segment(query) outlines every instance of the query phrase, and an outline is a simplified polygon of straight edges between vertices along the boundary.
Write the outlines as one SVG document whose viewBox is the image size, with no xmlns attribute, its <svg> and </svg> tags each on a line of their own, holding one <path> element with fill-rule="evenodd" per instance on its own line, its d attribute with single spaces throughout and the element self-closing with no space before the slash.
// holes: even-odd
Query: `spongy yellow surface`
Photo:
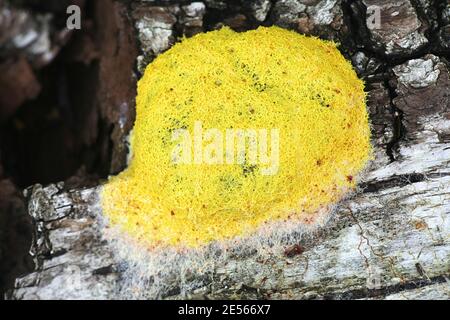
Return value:
<svg viewBox="0 0 450 320">
<path fill-rule="evenodd" d="M 333 43 L 275 27 L 261 28 L 243 33 L 236 33 L 228 28 L 197 35 L 178 43 L 147 66 L 145 74 L 138 84 L 137 117 L 131 138 L 132 156 L 128 169 L 108 181 L 102 192 L 102 208 L 111 223 L 148 246 L 165 245 L 199 246 L 217 240 L 248 235 L 265 223 L 281 219 L 292 219 L 315 214 L 319 209 L 339 200 L 347 191 L 355 187 L 355 177 L 364 166 L 370 156 L 370 132 L 362 82 Z M 262 175 L 257 167 L 247 168 L 241 164 L 173 164 L 171 157 L 175 142 L 171 140 L 172 131 L 182 128 L 192 131 L 195 121 L 202 121 L 203 127 L 224 130 L 228 128 L 278 128 L 280 133 L 279 171 L 274 175 Z"/>
</svg>

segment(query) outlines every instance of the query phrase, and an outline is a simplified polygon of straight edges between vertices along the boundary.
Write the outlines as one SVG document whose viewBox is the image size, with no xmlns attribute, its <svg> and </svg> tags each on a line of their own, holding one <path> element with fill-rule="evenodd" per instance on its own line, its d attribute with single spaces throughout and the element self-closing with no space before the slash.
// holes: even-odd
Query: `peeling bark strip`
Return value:
<svg viewBox="0 0 450 320">
<path fill-rule="evenodd" d="M 206 30 L 225 24 L 244 30 L 260 23 L 277 24 L 321 37 L 343 40 L 343 52 L 352 58 L 355 68 L 367 81 L 368 106 L 373 127 L 374 160 L 364 174 L 360 192 L 341 202 L 330 220 L 313 233 L 306 235 L 298 243 L 281 248 L 263 260 L 256 259 L 257 249 L 216 264 L 210 273 L 195 276 L 188 280 L 175 277 L 167 281 L 165 289 L 158 293 L 159 298 L 186 298 L 349 299 L 450 299 L 450 123 L 449 68 L 447 60 L 450 56 L 449 45 L 450 9 L 440 1 L 419 1 L 399 0 L 382 4 L 381 29 L 367 29 L 366 7 L 377 3 L 371 0 L 345 1 L 334 0 L 306 1 L 299 0 L 249 1 L 240 7 L 239 1 L 230 2 L 211 0 L 194 2 L 157 1 L 130 1 L 129 9 L 143 53 L 138 60 L 138 69 L 170 46 L 180 34 Z M 36 185 L 27 190 L 29 213 L 34 222 L 34 238 L 31 250 L 35 264 L 35 271 L 16 280 L 15 287 L 7 296 L 12 299 L 92 299 L 131 298 L 123 292 L 128 264 L 117 255 L 112 242 L 104 236 L 105 230 L 98 200 L 99 188 L 66 190 L 63 184 L 44 186 Z M 181 281 L 192 281 L 191 290 L 180 291 Z M 151 291 L 151 281 L 139 290 Z"/>
</svg>

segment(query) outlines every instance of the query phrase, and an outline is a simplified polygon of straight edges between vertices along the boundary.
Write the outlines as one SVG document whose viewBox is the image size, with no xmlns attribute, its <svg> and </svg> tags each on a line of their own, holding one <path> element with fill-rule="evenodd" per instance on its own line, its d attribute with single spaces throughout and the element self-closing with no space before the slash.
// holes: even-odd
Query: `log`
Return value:
<svg viewBox="0 0 450 320">
<path fill-rule="evenodd" d="M 345 1 L 324 1 L 333 4 L 328 11 L 335 28 L 319 19 L 319 8 L 295 6 L 295 1 L 260 1 L 262 8 L 253 3 L 243 8 L 259 20 L 290 27 L 294 23 L 301 32 L 342 40 L 345 46 L 352 46 L 351 38 L 366 37 L 370 43 L 363 51 L 342 49 L 352 60 L 357 71 L 366 81 L 375 158 L 362 175 L 359 190 L 342 201 L 315 227 L 290 230 L 280 236 L 274 235 L 257 241 L 225 248 L 213 245 L 201 252 L 167 250 L 148 252 L 122 237 L 110 226 L 101 212 L 100 199 L 101 185 L 89 188 L 70 188 L 62 182 L 45 186 L 37 184 L 25 190 L 28 212 L 33 221 L 33 239 L 30 252 L 36 269 L 31 273 L 16 279 L 14 287 L 6 296 L 10 299 L 276 299 L 450 299 L 450 96 L 448 92 L 450 85 L 447 44 L 437 37 L 430 42 L 424 34 L 427 27 L 441 35 L 447 31 L 444 17 L 438 24 L 433 24 L 436 6 L 418 9 L 413 1 L 397 0 L 397 5 L 404 7 L 398 19 L 411 23 L 400 30 L 383 30 L 378 32 L 353 28 L 365 20 L 365 8 L 377 1 L 361 0 L 351 5 Z M 193 33 L 215 24 L 210 18 L 207 26 L 202 25 L 205 7 L 185 8 L 191 4 L 176 3 L 160 5 L 131 1 L 130 12 L 138 32 L 139 45 L 150 47 L 137 61 L 138 71 L 155 56 L 169 47 L 177 35 L 179 21 L 189 21 L 188 26 Z M 404 48 L 400 37 L 408 39 L 412 33 L 422 40 L 420 46 L 413 44 Z M 359 16 L 355 23 L 348 25 L 342 15 Z M 212 7 L 220 8 L 220 1 L 207 1 L 206 12 Z M 396 41 L 393 47 L 388 44 L 395 37 Z M 236 12 L 225 7 L 227 13 Z M 231 18 L 229 24 L 238 23 Z"/>
<path fill-rule="evenodd" d="M 450 178 L 449 169 L 450 143 L 440 143 L 436 132 L 423 130 L 409 146 L 399 148 L 402 159 L 385 166 L 374 166 L 368 173 L 365 189 L 341 203 L 329 221 L 300 243 L 303 252 L 293 256 L 286 255 L 286 247 L 273 252 L 262 262 L 255 253 L 227 259 L 223 264 L 216 265 L 212 273 L 192 292 L 173 292 L 181 280 L 175 278 L 172 289 L 154 296 L 172 298 L 265 298 L 288 299 L 319 298 L 387 298 L 448 298 L 450 291 L 450 239 L 449 235 L 450 219 Z M 63 191 L 64 186 L 60 184 L 44 187 L 36 185 L 29 189 L 29 212 L 34 221 L 34 239 L 31 251 L 36 265 L 36 271 L 17 280 L 11 297 L 15 299 L 42 299 L 65 298 L 96 299 L 127 298 L 121 295 L 121 260 L 101 230 L 104 226 L 98 204 L 99 188 Z M 450 121 L 445 122 L 450 128 Z"/>
</svg>

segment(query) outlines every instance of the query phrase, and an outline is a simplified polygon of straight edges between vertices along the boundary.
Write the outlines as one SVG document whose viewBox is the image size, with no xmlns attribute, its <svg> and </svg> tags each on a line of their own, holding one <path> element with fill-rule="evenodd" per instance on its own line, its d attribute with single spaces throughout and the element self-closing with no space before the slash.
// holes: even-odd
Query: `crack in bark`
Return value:
<svg viewBox="0 0 450 320">
<path fill-rule="evenodd" d="M 403 283 L 392 285 L 387 286 L 383 288 L 377 289 L 358 289 L 346 291 L 342 293 L 337 293 L 327 294 L 323 297 L 326 299 L 342 299 L 346 300 L 351 299 L 359 299 L 372 298 L 383 297 L 392 294 L 399 293 L 414 289 L 422 288 L 433 285 L 447 282 L 446 278 L 450 275 L 449 273 L 445 275 L 441 275 L 434 277 L 428 279 L 430 280 L 418 279 L 414 279 Z"/>
</svg>

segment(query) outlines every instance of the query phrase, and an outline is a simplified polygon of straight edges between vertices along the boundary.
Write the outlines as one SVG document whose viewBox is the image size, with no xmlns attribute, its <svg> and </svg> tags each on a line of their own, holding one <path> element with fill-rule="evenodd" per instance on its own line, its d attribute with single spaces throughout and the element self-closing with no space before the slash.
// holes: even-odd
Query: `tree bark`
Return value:
<svg viewBox="0 0 450 320">
<path fill-rule="evenodd" d="M 339 203 L 327 221 L 293 241 L 266 249 L 260 247 L 213 261 L 206 271 L 165 275 L 163 287 L 153 275 L 144 281 L 130 282 L 130 273 L 138 271 L 124 258 L 102 215 L 99 199 L 101 185 L 92 188 L 69 189 L 62 183 L 47 186 L 35 185 L 26 190 L 28 212 L 33 221 L 33 242 L 30 252 L 35 262 L 35 271 L 18 279 L 7 297 L 11 299 L 125 299 L 129 298 L 288 299 L 450 299 L 450 110 L 448 50 L 441 37 L 450 23 L 431 6 L 417 7 L 407 0 L 397 2 L 406 8 L 399 17 L 412 25 L 411 30 L 406 26 L 397 34 L 396 28 L 369 34 L 365 40 L 363 32 L 357 26 L 365 23 L 365 7 L 375 1 L 356 1 L 353 6 L 345 1 L 323 1 L 335 4 L 330 10 L 334 26 L 324 25 L 316 17 L 319 8 L 294 6 L 294 1 L 259 1 L 240 8 L 220 7 L 222 1 L 207 1 L 192 8 L 190 2 L 159 5 L 130 1 L 129 13 L 135 24 L 140 45 L 144 50 L 137 62 L 138 72 L 158 54 L 169 48 L 179 33 L 196 32 L 211 28 L 222 21 L 207 13 L 222 9 L 227 23 L 238 28 L 250 28 L 262 21 L 289 27 L 295 22 L 299 31 L 343 41 L 343 53 L 351 59 L 359 75 L 366 80 L 375 158 L 361 177 L 360 190 Z M 393 38 L 406 37 L 412 33 L 420 33 L 423 44 L 402 49 L 402 44 L 386 45 Z M 438 36 L 427 39 L 424 34 L 425 27 L 435 31 Z M 236 15 L 245 13 L 245 23 Z M 366 40 L 371 44 L 359 50 Z M 421 23 L 424 28 L 414 28 Z"/>
<path fill-rule="evenodd" d="M 224 298 L 273 298 L 290 299 L 313 298 L 399 298 L 450 299 L 449 270 L 450 246 L 449 232 L 450 192 L 449 158 L 450 143 L 441 143 L 435 132 L 423 130 L 409 146 L 399 148 L 402 159 L 388 165 L 374 166 L 367 174 L 366 189 L 342 202 L 333 217 L 310 237 L 300 243 L 303 252 L 293 255 L 287 253 L 289 248 L 270 257 L 265 261 L 257 261 L 250 255 L 228 260 L 226 264 L 216 266 L 214 272 L 204 284 L 192 292 L 185 293 L 187 297 Z M 29 191 L 29 212 L 34 221 L 34 238 L 31 251 L 36 265 L 36 271 L 17 280 L 11 298 L 19 299 L 80 298 L 87 299 L 118 298 L 121 279 L 117 261 L 108 241 L 103 240 L 101 213 L 98 204 L 98 188 L 64 191 L 61 184 L 44 187 L 35 184 Z M 178 293 L 163 297 L 182 298 L 182 294 Z"/>
</svg>

